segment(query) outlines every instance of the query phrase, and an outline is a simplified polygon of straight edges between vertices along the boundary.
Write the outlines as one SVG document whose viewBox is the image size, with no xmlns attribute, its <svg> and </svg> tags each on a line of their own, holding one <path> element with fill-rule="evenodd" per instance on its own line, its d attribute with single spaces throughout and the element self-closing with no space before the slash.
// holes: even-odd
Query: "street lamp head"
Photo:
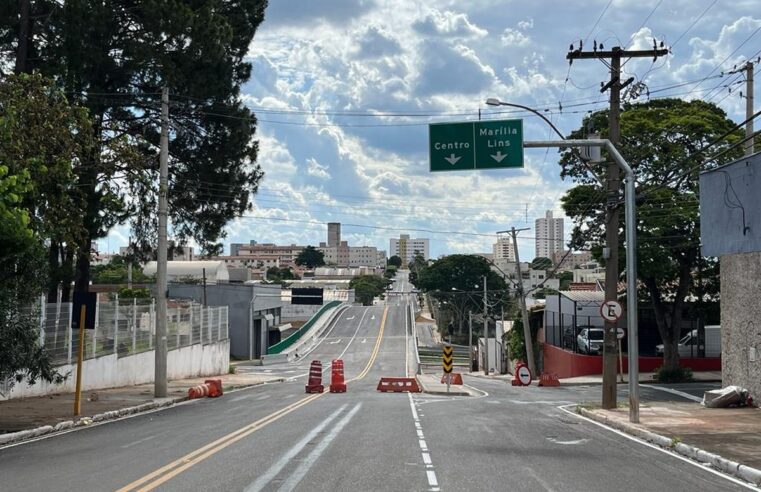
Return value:
<svg viewBox="0 0 761 492">
<path fill-rule="evenodd" d="M 486 101 L 486 105 L 495 106 L 499 106 L 501 105 L 501 101 L 495 98 L 488 98 Z"/>
</svg>

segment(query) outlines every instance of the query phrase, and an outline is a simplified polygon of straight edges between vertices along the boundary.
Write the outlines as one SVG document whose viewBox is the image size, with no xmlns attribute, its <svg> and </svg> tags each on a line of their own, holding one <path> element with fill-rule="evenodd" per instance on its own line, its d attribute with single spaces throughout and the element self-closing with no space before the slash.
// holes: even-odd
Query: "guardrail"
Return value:
<svg viewBox="0 0 761 492">
<path fill-rule="evenodd" d="M 280 353 L 291 346 L 310 330 L 316 321 L 327 311 L 341 304 L 343 301 L 330 301 L 321 307 L 302 327 L 285 339 L 274 345 L 267 348 L 267 355 L 279 354 Z"/>
<path fill-rule="evenodd" d="M 421 368 L 419 352 L 418 347 L 418 339 L 416 325 L 416 312 L 414 304 L 410 303 L 408 306 L 410 313 L 409 312 L 410 326 L 410 332 L 413 339 L 414 351 L 415 351 L 416 371 L 417 374 L 421 374 Z"/>
</svg>

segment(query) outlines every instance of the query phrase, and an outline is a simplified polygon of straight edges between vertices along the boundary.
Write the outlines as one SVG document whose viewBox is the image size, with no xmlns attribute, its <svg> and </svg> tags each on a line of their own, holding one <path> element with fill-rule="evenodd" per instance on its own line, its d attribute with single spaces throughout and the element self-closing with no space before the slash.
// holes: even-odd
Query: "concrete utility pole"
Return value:
<svg viewBox="0 0 761 492">
<path fill-rule="evenodd" d="M 754 132 L 754 124 L 752 119 L 754 112 L 754 62 L 748 61 L 745 65 L 729 73 L 729 75 L 745 71 L 746 89 L 745 97 L 746 101 L 746 136 L 748 139 L 743 144 L 746 156 L 750 155 L 754 153 L 754 139 L 752 136 Z"/>
<path fill-rule="evenodd" d="M 527 363 L 533 376 L 536 377 L 537 371 L 534 359 L 533 347 L 530 327 L 528 313 L 525 300 L 519 254 L 517 243 L 517 232 L 529 230 L 528 228 L 520 229 L 512 227 L 510 231 L 512 238 L 516 264 L 517 286 L 519 301 L 519 305 L 521 310 L 524 338 L 526 351 Z"/>
<path fill-rule="evenodd" d="M 572 49 L 566 57 L 571 63 L 576 59 L 610 59 L 610 81 L 601 88 L 600 93 L 610 89 L 609 130 L 608 140 L 617 148 L 620 143 L 620 90 L 634 81 L 633 76 L 622 83 L 620 79 L 621 58 L 633 58 L 650 57 L 654 60 L 669 53 L 667 48 L 658 48 L 654 40 L 653 50 L 626 50 L 614 46 L 611 51 L 598 50 L 596 41 L 592 52 L 583 52 L 581 44 L 577 50 Z M 621 183 L 619 167 L 616 163 L 611 161 L 607 166 L 606 179 L 607 200 L 606 225 L 606 245 L 602 252 L 606 262 L 605 287 L 605 301 L 617 301 L 618 294 L 619 226 L 619 213 L 618 206 Z M 616 362 L 617 348 L 616 323 L 606 321 L 604 330 L 603 363 L 602 408 L 610 409 L 617 407 Z M 638 328 L 629 326 L 630 331 Z"/>
<path fill-rule="evenodd" d="M 154 396 L 158 398 L 166 397 L 168 389 L 167 368 L 167 262 L 168 180 L 168 138 L 169 116 L 169 90 L 165 86 L 162 90 L 160 152 L 160 164 L 158 228 L 157 269 L 157 299 L 155 345 L 155 357 Z"/>
</svg>

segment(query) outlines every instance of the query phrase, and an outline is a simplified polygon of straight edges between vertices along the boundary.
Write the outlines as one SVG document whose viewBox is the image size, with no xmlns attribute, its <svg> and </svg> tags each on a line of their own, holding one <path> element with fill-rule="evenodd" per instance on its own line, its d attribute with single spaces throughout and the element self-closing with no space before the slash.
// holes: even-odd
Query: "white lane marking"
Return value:
<svg viewBox="0 0 761 492">
<path fill-rule="evenodd" d="M 438 484 L 435 472 L 432 470 L 428 470 L 427 472 L 427 476 L 429 484 L 432 487 L 436 487 L 439 485 Z"/>
<path fill-rule="evenodd" d="M 759 489 L 747 483 L 733 477 L 725 474 L 708 466 L 687 458 L 648 442 L 635 437 L 596 421 L 574 412 L 563 406 L 556 407 L 566 413 L 600 427 L 625 438 L 656 450 L 697 467 L 703 470 L 723 478 L 727 480 L 751 490 L 757 490 Z"/>
<path fill-rule="evenodd" d="M 583 444 L 589 441 L 589 439 L 583 438 L 574 440 L 566 441 L 561 441 L 553 437 L 547 437 L 547 440 L 556 444 L 565 445 L 576 445 Z"/>
<path fill-rule="evenodd" d="M 363 404 L 360 402 L 351 409 L 331 430 L 319 443 L 305 459 L 301 463 L 291 475 L 282 485 L 279 490 L 287 492 L 294 490 L 299 483 L 325 450 L 359 410 Z"/>
<path fill-rule="evenodd" d="M 354 340 L 356 336 L 369 309 L 370 308 L 366 308 L 360 320 L 354 333 L 349 341 L 341 353 L 337 358 L 338 359 L 342 359 L 343 356 L 346 352 L 351 344 Z"/>
<path fill-rule="evenodd" d="M 271 397 L 271 395 L 263 395 L 255 399 L 257 401 L 262 401 L 267 399 Z"/>
<path fill-rule="evenodd" d="M 411 393 L 408 393 L 409 402 L 413 418 L 419 439 L 419 444 L 423 461 L 427 469 L 426 474 L 430 489 L 430 491 L 434 492 L 439 490 L 439 486 L 426 441 L 421 437 L 423 435 L 419 419 L 420 416 L 417 411 L 415 402 Z"/>
<path fill-rule="evenodd" d="M 121 446 L 121 448 L 125 449 L 135 445 L 140 444 L 153 439 L 157 437 L 157 435 L 153 435 L 142 439 Z"/>
<path fill-rule="evenodd" d="M 361 342 L 363 344 L 367 342 L 367 338 L 363 338 Z"/>
<path fill-rule="evenodd" d="M 230 402 L 236 402 L 248 399 L 252 397 L 254 395 L 243 395 L 245 396 L 240 396 L 230 399 Z"/>
<path fill-rule="evenodd" d="M 417 434 L 420 439 L 424 439 L 424 435 L 421 429 L 418 429 L 417 432 Z"/>
<path fill-rule="evenodd" d="M 282 470 L 293 459 L 328 425 L 348 406 L 344 404 L 320 423 L 300 441 L 290 449 L 262 475 L 260 476 L 245 489 L 246 492 L 258 492 L 264 489 Z"/>
<path fill-rule="evenodd" d="M 350 316 L 352 317 L 349 317 L 343 318 L 348 321 L 355 319 L 355 316 Z"/>
<path fill-rule="evenodd" d="M 338 338 L 340 339 L 337 339 L 329 343 L 332 345 L 332 344 L 336 344 L 341 343 L 342 339 Z"/>
<path fill-rule="evenodd" d="M 375 319 L 375 316 L 373 315 L 372 314 L 370 319 L 373 320 Z"/>
<path fill-rule="evenodd" d="M 646 387 L 658 390 L 679 396 L 683 398 L 691 400 L 702 404 L 702 398 L 671 388 L 654 385 L 648 385 Z"/>
</svg>

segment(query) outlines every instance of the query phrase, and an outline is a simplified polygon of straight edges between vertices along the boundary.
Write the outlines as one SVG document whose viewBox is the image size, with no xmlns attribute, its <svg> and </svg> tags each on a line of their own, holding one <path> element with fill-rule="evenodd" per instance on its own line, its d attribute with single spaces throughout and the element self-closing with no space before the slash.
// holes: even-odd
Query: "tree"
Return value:
<svg viewBox="0 0 761 492">
<path fill-rule="evenodd" d="M 558 278 L 560 282 L 559 290 L 563 291 L 570 289 L 570 284 L 573 280 L 573 272 L 566 271 L 558 273 Z"/>
<path fill-rule="evenodd" d="M 76 250 L 76 289 L 85 291 L 90 280 L 89 242 L 106 235 L 113 225 L 131 220 L 138 251 L 154 250 L 157 222 L 156 218 L 160 98 L 161 87 L 168 87 L 172 95 L 169 206 L 174 234 L 180 244 L 193 237 L 205 253 L 217 254 L 226 223 L 250 207 L 250 195 L 256 192 L 263 173 L 256 163 L 258 144 L 255 139 L 256 119 L 240 100 L 240 88 L 251 76 L 251 64 L 246 57 L 256 30 L 263 19 L 267 0 L 251 0 L 244 2 L 218 2 L 214 0 L 156 2 L 147 0 L 126 4 L 116 0 L 97 2 L 60 2 L 44 0 L 34 2 L 30 20 L 28 55 L 24 69 L 52 77 L 89 112 L 98 146 L 73 168 L 84 200 L 84 231 Z M 0 53 L 12 53 L 14 25 L 0 32 Z M 10 24 L 19 22 L 14 15 Z"/>
<path fill-rule="evenodd" d="M 552 268 L 553 264 L 551 259 L 546 257 L 537 257 L 530 263 L 530 268 L 534 270 L 548 270 Z"/>
<path fill-rule="evenodd" d="M 74 165 L 93 149 L 94 141 L 91 122 L 86 110 L 72 106 L 61 91 L 56 89 L 52 82 L 37 74 L 10 75 L 0 82 L 0 103 L 3 129 L 0 135 L 0 162 L 7 166 L 11 175 L 27 172 L 29 186 L 20 205 L 28 212 L 32 229 L 39 237 L 48 241 L 51 246 L 49 254 L 57 260 L 59 256 L 73 258 L 75 245 L 82 242 L 84 228 L 82 218 L 84 211 L 83 195 L 75 184 Z M 59 281 L 64 285 L 64 299 L 68 299 L 68 287 L 73 279 L 73 272 L 50 264 L 48 289 L 49 297 L 55 298 Z"/>
<path fill-rule="evenodd" d="M 312 246 L 307 246 L 296 256 L 295 263 L 300 266 L 304 266 L 309 269 L 313 269 L 317 267 L 325 265 L 324 257 L 324 253 Z"/>
<path fill-rule="evenodd" d="M 390 283 L 390 281 L 377 275 L 361 275 L 350 279 L 349 288 L 355 290 L 355 298 L 364 305 L 367 306 L 372 305 L 374 297 L 379 297 L 383 294 Z"/>
<path fill-rule="evenodd" d="M 504 304 L 506 295 L 506 285 L 501 276 L 491 270 L 489 263 L 483 257 L 472 255 L 450 255 L 434 262 L 417 273 L 415 286 L 426 291 L 433 297 L 441 302 L 446 302 L 445 306 L 451 311 L 457 322 L 458 329 L 461 334 L 469 310 L 476 312 L 483 312 L 483 276 L 487 275 L 487 289 L 489 293 L 487 303 L 497 309 Z"/>
<path fill-rule="evenodd" d="M 392 266 L 394 266 L 398 268 L 401 267 L 402 263 L 402 258 L 397 255 L 393 255 L 389 259 L 388 258 L 387 265 Z"/>
<path fill-rule="evenodd" d="M 680 335 L 680 322 L 687 295 L 694 290 L 694 273 L 700 255 L 699 242 L 700 236 L 698 210 L 698 175 L 707 156 L 700 149 L 730 131 L 730 136 L 711 147 L 710 154 L 722 151 L 741 138 L 741 130 L 732 131 L 735 125 L 720 108 L 713 104 L 697 100 L 662 99 L 643 103 L 626 105 L 621 115 L 622 140 L 619 150 L 633 168 L 637 180 L 638 278 L 653 307 L 659 332 L 664 344 L 664 367 L 677 368 L 679 363 L 677 346 Z M 571 247 L 591 246 L 598 261 L 604 240 L 606 195 L 588 171 L 587 165 L 579 161 L 574 153 L 565 151 L 561 160 L 562 176 L 571 178 L 579 184 L 568 191 L 562 199 L 564 211 L 574 222 Z M 585 128 L 591 125 L 606 136 L 607 110 L 590 115 L 581 128 L 571 134 L 570 138 L 582 138 Z M 741 152 L 739 148 L 722 154 L 715 162 L 716 166 L 738 157 Z M 592 164 L 592 169 L 598 176 L 604 174 L 604 164 Z M 623 267 L 625 255 L 622 249 L 620 256 Z M 716 263 L 710 259 L 704 259 L 708 263 Z"/>
<path fill-rule="evenodd" d="M 283 268 L 274 266 L 267 269 L 267 280 L 273 283 L 283 283 L 284 281 L 298 279 L 293 273 L 290 268 L 283 267 Z"/>
</svg>

